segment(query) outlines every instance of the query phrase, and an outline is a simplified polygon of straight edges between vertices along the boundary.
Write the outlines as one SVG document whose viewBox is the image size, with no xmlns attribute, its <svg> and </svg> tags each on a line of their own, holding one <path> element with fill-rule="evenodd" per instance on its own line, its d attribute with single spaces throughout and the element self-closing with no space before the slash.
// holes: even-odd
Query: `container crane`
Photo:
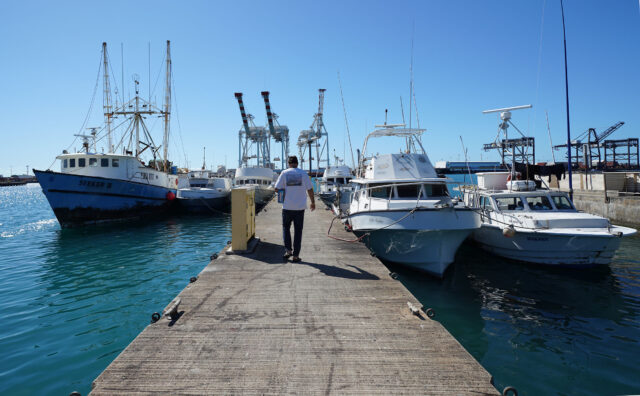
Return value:
<svg viewBox="0 0 640 396">
<path fill-rule="evenodd" d="M 242 97 L 243 93 L 234 93 L 239 105 L 243 124 L 243 128 L 239 132 L 239 167 L 248 166 L 249 159 L 256 158 L 258 167 L 270 167 L 270 140 L 266 128 L 255 126 L 253 121 L 254 116 L 246 113 Z M 251 148 L 254 143 L 256 144 L 256 155 L 250 154 Z"/>
<path fill-rule="evenodd" d="M 272 138 L 278 143 L 281 143 L 281 169 L 286 169 L 287 158 L 289 154 L 289 128 L 285 125 L 280 125 L 278 121 L 278 116 L 270 110 L 271 108 L 268 91 L 262 91 L 261 94 L 264 99 L 270 133 Z M 274 158 L 274 162 L 278 160 L 278 158 Z"/>
<path fill-rule="evenodd" d="M 601 162 L 601 147 L 603 147 L 604 139 L 610 136 L 614 132 L 623 126 L 626 122 L 620 121 L 600 133 L 596 132 L 595 128 L 591 128 L 579 135 L 576 139 L 571 141 L 571 147 L 575 149 L 575 154 L 576 158 L 580 158 L 580 152 L 582 152 L 582 156 L 585 167 L 589 169 L 593 168 L 593 160 L 597 163 L 596 167 L 600 166 Z M 566 144 L 554 146 L 554 149 L 566 149 Z M 586 139 L 586 143 L 582 141 Z"/>
<path fill-rule="evenodd" d="M 323 117 L 324 94 L 327 89 L 319 89 L 319 101 L 318 112 L 314 116 L 313 122 L 308 130 L 302 130 L 299 135 L 297 145 L 299 150 L 301 163 L 305 162 L 305 153 L 308 153 L 309 167 L 310 173 L 312 170 L 313 160 L 316 159 L 316 169 L 319 173 L 321 161 L 325 161 L 328 168 L 330 166 L 329 155 L 328 133 L 324 125 Z M 312 154 L 312 147 L 316 147 L 315 159 Z M 326 160 L 320 159 L 326 155 Z"/>
</svg>

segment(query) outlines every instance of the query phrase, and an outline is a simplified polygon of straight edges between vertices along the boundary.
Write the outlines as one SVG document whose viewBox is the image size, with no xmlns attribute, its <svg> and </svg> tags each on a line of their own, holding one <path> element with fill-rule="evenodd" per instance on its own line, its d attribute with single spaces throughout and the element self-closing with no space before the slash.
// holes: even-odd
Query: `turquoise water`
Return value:
<svg viewBox="0 0 640 396">
<path fill-rule="evenodd" d="M 23 395 L 66 395 L 75 390 L 88 395 L 92 381 L 140 332 L 149 322 L 152 313 L 163 309 L 188 283 L 190 277 L 198 274 L 208 263 L 210 254 L 220 251 L 230 237 L 230 219 L 226 217 L 192 217 L 94 227 L 61 230 L 39 186 L 35 185 L 0 188 L 0 310 L 2 316 L 0 336 L 0 394 Z"/>
<path fill-rule="evenodd" d="M 92 381 L 149 322 L 151 313 L 162 309 L 208 262 L 211 254 L 220 250 L 230 236 L 230 219 L 191 217 L 78 229 L 61 230 L 38 185 L 0 188 L 0 311 L 4 320 L 0 332 L 0 394 L 25 395 L 69 394 L 73 389 L 87 395 Z M 637 364 L 640 351 L 640 237 L 625 238 L 612 266 L 604 268 L 576 271 L 556 270 L 514 263 L 482 252 L 470 244 L 463 245 L 451 269 L 442 281 L 400 268 L 394 268 L 403 284 L 426 306 L 436 309 L 436 317 L 494 377 L 497 388 L 515 386 L 521 395 L 607 395 L 640 393 L 640 375 Z"/>
</svg>

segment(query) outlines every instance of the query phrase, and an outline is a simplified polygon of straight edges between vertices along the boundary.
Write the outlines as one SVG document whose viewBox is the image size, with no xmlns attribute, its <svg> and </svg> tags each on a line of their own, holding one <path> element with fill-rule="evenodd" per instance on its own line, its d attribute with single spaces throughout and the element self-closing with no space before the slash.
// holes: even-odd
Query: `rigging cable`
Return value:
<svg viewBox="0 0 640 396">
<path fill-rule="evenodd" d="M 353 167 L 356 168 L 355 160 L 354 158 L 352 145 L 351 140 L 349 127 L 346 110 L 341 82 L 340 76 L 340 72 L 338 70 L 338 79 L 342 104 L 344 116 L 349 143 L 351 154 Z"/>
<path fill-rule="evenodd" d="M 96 81 L 94 87 L 91 101 L 83 122 L 77 134 L 82 134 L 82 132 L 86 127 L 89 118 L 94 104 L 98 85 L 99 83 L 102 66 L 102 52 L 100 55 L 99 66 L 97 74 Z M 71 148 L 78 138 L 76 135 L 73 140 L 69 146 L 64 150 L 67 151 Z M 47 169 L 51 169 L 55 162 L 57 158 L 55 158 L 52 162 Z"/>
<path fill-rule="evenodd" d="M 544 30 L 544 17 L 546 4 L 546 0 L 543 0 L 542 11 L 539 42 L 538 57 L 537 73 L 536 82 L 536 97 L 535 101 L 536 105 L 533 112 L 533 132 L 535 136 L 535 128 L 537 117 L 536 118 L 538 100 L 539 98 L 539 93 L 540 77 L 542 57 L 543 32 Z"/>
<path fill-rule="evenodd" d="M 185 161 L 185 166 L 187 166 L 187 158 L 186 153 L 184 148 L 183 139 L 181 131 L 181 125 L 179 115 L 179 110 L 177 100 L 177 92 L 173 75 L 173 69 L 171 72 L 171 82 L 173 86 L 173 95 L 172 95 L 175 108 L 176 118 L 178 125 L 179 136 L 181 144 L 183 154 Z"/>
</svg>

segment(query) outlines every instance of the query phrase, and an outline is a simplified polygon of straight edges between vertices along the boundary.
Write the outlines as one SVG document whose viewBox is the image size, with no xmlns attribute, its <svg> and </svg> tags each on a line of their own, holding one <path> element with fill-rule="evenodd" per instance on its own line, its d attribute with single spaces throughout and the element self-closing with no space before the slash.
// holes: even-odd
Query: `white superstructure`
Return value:
<svg viewBox="0 0 640 396">
<path fill-rule="evenodd" d="M 255 189 L 255 201 L 257 205 L 264 205 L 272 198 L 275 191 L 273 184 L 274 183 L 275 173 L 272 169 L 261 167 L 241 167 L 236 170 L 234 182 L 234 187 L 238 187 Z"/>
<path fill-rule="evenodd" d="M 364 239 L 368 246 L 380 259 L 408 265 L 441 277 L 450 263 L 454 261 L 455 253 L 460 245 L 472 231 L 480 226 L 479 215 L 450 195 L 447 186 L 453 180 L 438 177 L 418 138 L 424 130 L 400 128 L 386 125 L 371 133 L 365 140 L 363 154 L 357 176 L 352 182 L 354 189 L 349 210 L 349 222 L 356 235 L 368 234 Z M 382 154 L 366 158 L 366 147 L 370 137 L 393 136 L 406 139 L 408 147 L 419 148 L 419 153 Z"/>
<path fill-rule="evenodd" d="M 328 166 L 324 172 L 318 187 L 318 193 L 322 201 L 338 215 L 348 213 L 348 209 L 350 204 L 353 187 L 351 183 L 353 176 L 351 169 L 345 165 Z"/>
<path fill-rule="evenodd" d="M 636 229 L 612 225 L 606 218 L 577 211 L 568 196 L 563 192 L 536 188 L 533 181 L 518 180 L 508 181 L 509 172 L 497 172 L 493 173 L 478 173 L 478 188 L 467 186 L 463 190 L 465 203 L 471 206 L 476 205 L 480 208 L 482 224 L 481 228 L 473 232 L 472 237 L 482 248 L 497 255 L 516 260 L 548 265 L 577 266 L 605 265 L 610 263 L 620 243 L 621 237 L 636 234 Z"/>
</svg>

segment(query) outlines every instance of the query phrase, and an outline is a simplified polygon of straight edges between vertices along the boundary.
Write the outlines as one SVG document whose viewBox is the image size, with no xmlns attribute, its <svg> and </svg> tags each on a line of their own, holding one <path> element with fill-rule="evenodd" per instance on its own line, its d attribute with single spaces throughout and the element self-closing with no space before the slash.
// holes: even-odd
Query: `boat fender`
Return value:
<svg viewBox="0 0 640 396">
<path fill-rule="evenodd" d="M 198 277 L 196 276 L 190 278 L 190 283 L 193 283 L 197 281 L 198 279 Z"/>
<path fill-rule="evenodd" d="M 432 319 L 435 317 L 435 311 L 431 308 L 426 308 L 423 306 L 422 305 L 421 309 L 427 316 L 428 317 Z"/>
<path fill-rule="evenodd" d="M 156 312 L 154 312 L 151 317 L 151 323 L 156 323 L 161 317 L 160 313 Z"/>
<path fill-rule="evenodd" d="M 516 175 L 515 180 L 520 180 L 522 179 L 521 174 L 520 172 L 516 172 Z M 507 178 L 507 181 L 511 181 L 512 179 L 512 174 L 510 173 Z"/>
<path fill-rule="evenodd" d="M 398 274 L 394 272 L 390 272 L 389 275 L 391 278 L 395 280 L 396 279 L 398 279 Z"/>
<path fill-rule="evenodd" d="M 215 253 L 210 256 L 210 260 L 214 260 L 218 258 L 218 255 L 219 254 Z"/>
<path fill-rule="evenodd" d="M 172 201 L 176 198 L 175 194 L 171 191 L 169 191 L 168 193 L 167 191 L 166 198 L 168 201 Z"/>
<path fill-rule="evenodd" d="M 510 392 L 514 395 L 512 396 L 518 396 L 518 392 L 517 391 L 514 387 L 508 386 L 504 388 L 502 394 L 504 396 L 508 396 Z"/>
<path fill-rule="evenodd" d="M 515 229 L 513 225 L 510 225 L 502 229 L 503 236 L 507 237 L 508 238 L 512 238 L 515 234 L 516 233 Z"/>
</svg>

